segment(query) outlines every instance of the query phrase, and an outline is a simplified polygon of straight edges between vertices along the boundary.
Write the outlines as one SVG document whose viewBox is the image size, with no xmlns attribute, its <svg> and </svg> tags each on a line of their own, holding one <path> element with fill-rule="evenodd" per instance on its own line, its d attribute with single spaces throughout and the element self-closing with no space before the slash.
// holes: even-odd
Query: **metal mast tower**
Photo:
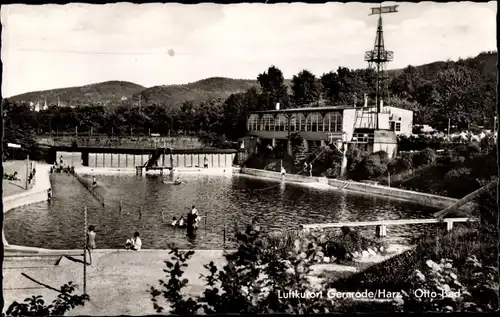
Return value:
<svg viewBox="0 0 500 317">
<path fill-rule="evenodd" d="M 381 5 L 377 8 L 371 8 L 372 11 L 370 15 L 378 14 L 379 16 L 375 42 L 373 50 L 367 51 L 365 53 L 365 59 L 369 64 L 369 68 L 376 68 L 376 95 L 375 99 L 376 111 L 376 129 L 379 129 L 379 120 L 378 115 L 381 110 L 381 104 L 383 100 L 388 94 L 388 87 L 387 82 L 388 78 L 386 74 L 386 63 L 392 61 L 394 57 L 394 53 L 391 51 L 385 51 L 382 22 L 382 14 L 389 13 L 396 13 L 398 5 L 388 6 L 381 7 Z"/>
</svg>

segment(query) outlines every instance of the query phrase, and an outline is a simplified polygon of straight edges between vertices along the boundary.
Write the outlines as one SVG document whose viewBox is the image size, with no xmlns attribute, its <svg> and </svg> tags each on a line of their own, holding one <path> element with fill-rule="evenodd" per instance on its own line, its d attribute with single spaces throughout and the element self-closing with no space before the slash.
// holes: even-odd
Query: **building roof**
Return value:
<svg viewBox="0 0 500 317">
<path fill-rule="evenodd" d="M 322 107 L 314 107 L 294 108 L 290 108 L 277 110 L 273 110 L 255 111 L 251 113 L 273 113 L 294 112 L 301 112 L 320 111 L 337 110 L 350 109 L 354 109 L 354 107 L 352 106 L 326 106 Z"/>
</svg>

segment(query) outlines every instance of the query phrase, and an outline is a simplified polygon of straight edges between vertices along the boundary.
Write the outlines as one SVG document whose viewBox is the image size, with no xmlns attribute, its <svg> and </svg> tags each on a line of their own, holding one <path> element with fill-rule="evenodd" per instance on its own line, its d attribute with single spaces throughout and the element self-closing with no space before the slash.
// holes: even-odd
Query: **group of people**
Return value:
<svg viewBox="0 0 500 317">
<path fill-rule="evenodd" d="M 188 236 L 192 236 L 195 235 L 198 228 L 198 225 L 201 217 L 199 215 L 197 210 L 195 206 L 193 205 L 190 212 L 187 215 L 185 219 L 183 215 L 178 221 L 176 217 L 173 217 L 173 221 L 171 225 L 174 227 L 177 227 L 182 228 L 186 227 Z"/>
<path fill-rule="evenodd" d="M 96 235 L 95 228 L 92 224 L 88 228 L 85 247 L 85 252 L 88 252 L 89 256 L 89 263 L 91 266 L 92 262 L 92 258 L 91 251 L 95 249 L 96 249 Z M 135 232 L 133 238 L 127 239 L 125 245 L 125 249 L 129 250 L 133 250 L 136 251 L 141 250 L 142 246 L 142 241 L 141 241 L 139 232 Z"/>
</svg>

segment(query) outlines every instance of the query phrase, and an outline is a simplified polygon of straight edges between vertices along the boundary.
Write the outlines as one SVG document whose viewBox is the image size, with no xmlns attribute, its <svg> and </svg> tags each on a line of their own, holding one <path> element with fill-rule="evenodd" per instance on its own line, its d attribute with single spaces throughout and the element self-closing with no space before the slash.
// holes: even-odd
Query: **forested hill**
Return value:
<svg viewBox="0 0 500 317">
<path fill-rule="evenodd" d="M 76 106 L 96 104 L 105 105 L 109 103 L 116 103 L 126 98 L 130 98 L 135 94 L 145 89 L 145 87 L 134 83 L 123 81 L 109 81 L 76 87 L 62 88 L 49 90 L 30 92 L 7 98 L 12 101 L 38 102 L 42 105 L 47 101 L 47 105 L 55 105 L 59 102 L 61 105 Z"/>
<path fill-rule="evenodd" d="M 111 81 L 83 86 L 31 92 L 7 98 L 12 101 L 37 102 L 43 104 L 46 97 L 48 105 L 56 105 L 59 99 L 60 105 L 73 105 L 77 106 L 94 105 L 104 105 L 109 107 L 124 105 L 138 105 L 140 100 L 142 106 L 156 105 L 170 109 L 179 109 L 185 101 L 190 101 L 195 105 L 215 99 L 224 100 L 232 94 L 244 92 L 253 87 L 260 89 L 259 81 L 255 79 L 237 79 L 218 77 L 213 77 L 182 85 L 166 85 L 147 88 L 134 83 L 121 81 Z M 360 78 L 355 72 L 346 73 L 344 68 L 341 75 L 349 77 L 347 81 L 352 83 L 352 87 L 346 87 L 338 92 L 331 92 L 329 97 L 329 89 L 337 84 L 331 82 L 332 77 L 316 75 L 317 80 L 321 81 L 324 87 L 320 89 L 320 98 L 329 99 L 335 99 L 339 102 L 351 102 L 352 94 L 362 96 L 364 92 L 370 89 L 371 83 L 358 83 L 365 80 Z M 411 89 L 415 87 L 398 87 L 397 80 L 395 88 L 394 82 L 397 77 L 405 77 L 409 70 L 418 76 L 420 80 L 427 82 L 439 81 L 438 74 L 458 62 L 438 61 L 432 63 L 403 69 L 389 70 L 389 76 L 393 83 L 392 92 L 396 92 L 400 89 Z M 489 78 L 496 77 L 497 52 L 484 52 L 473 58 L 464 59 L 468 66 L 473 68 Z M 289 94 L 293 94 L 292 87 L 292 80 L 285 79 L 284 84 Z M 323 75 L 334 74 L 334 78 L 340 76 L 340 69 Z M 416 98 L 408 98 L 404 97 L 409 101 Z M 407 105 L 402 107 L 413 107 Z"/>
</svg>

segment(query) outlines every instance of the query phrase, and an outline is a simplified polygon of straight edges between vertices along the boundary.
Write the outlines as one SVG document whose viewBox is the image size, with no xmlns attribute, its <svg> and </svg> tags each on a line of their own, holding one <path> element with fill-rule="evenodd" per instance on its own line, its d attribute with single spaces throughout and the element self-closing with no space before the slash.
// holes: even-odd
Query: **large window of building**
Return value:
<svg viewBox="0 0 500 317">
<path fill-rule="evenodd" d="M 293 132 L 305 131 L 306 123 L 306 119 L 304 115 L 300 113 L 296 114 L 292 114 L 290 118 L 290 131 Z"/>
<path fill-rule="evenodd" d="M 293 132 L 297 131 L 298 124 L 296 115 L 292 115 L 290 118 L 290 131 Z"/>
<path fill-rule="evenodd" d="M 324 127 L 324 131 L 333 132 L 342 132 L 342 116 L 340 113 L 336 112 L 331 112 L 326 114 L 323 120 Z"/>
<path fill-rule="evenodd" d="M 306 122 L 306 131 L 310 131 L 314 132 L 323 131 L 322 119 L 320 114 L 318 113 L 312 113 L 308 115 Z"/>
<path fill-rule="evenodd" d="M 275 121 L 275 131 L 288 131 L 288 120 L 286 116 L 282 114 L 278 115 Z"/>
<path fill-rule="evenodd" d="M 261 126 L 263 131 L 274 131 L 274 117 L 270 114 L 266 114 L 262 117 L 261 122 Z"/>
<path fill-rule="evenodd" d="M 250 131 L 255 131 L 259 130 L 259 117 L 257 114 L 251 114 L 248 120 L 247 127 L 247 129 Z"/>
<path fill-rule="evenodd" d="M 298 113 L 300 114 L 297 114 L 297 123 L 298 131 L 306 131 L 306 118 L 302 113 Z"/>
</svg>

